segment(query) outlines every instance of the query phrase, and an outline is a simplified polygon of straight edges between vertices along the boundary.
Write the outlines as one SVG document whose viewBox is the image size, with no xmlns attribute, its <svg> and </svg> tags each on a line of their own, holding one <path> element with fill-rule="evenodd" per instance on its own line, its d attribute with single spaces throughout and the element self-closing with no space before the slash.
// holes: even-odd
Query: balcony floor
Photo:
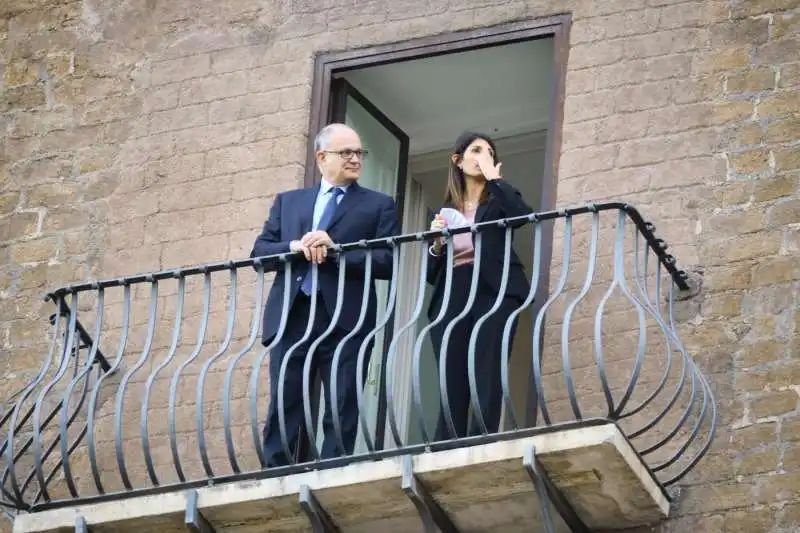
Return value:
<svg viewBox="0 0 800 533">
<path fill-rule="evenodd" d="M 462 532 L 542 532 L 540 509 L 534 486 L 522 463 L 525 451 L 533 444 L 541 465 L 589 529 L 619 529 L 656 523 L 666 518 L 669 508 L 666 496 L 616 426 L 608 424 L 413 456 L 413 471 L 421 485 L 435 499 Z M 301 487 L 306 484 L 342 532 L 417 532 L 423 530 L 417 510 L 401 488 L 403 469 L 402 458 L 396 457 L 271 479 L 236 482 L 201 488 L 197 491 L 199 511 L 217 531 L 244 533 L 312 531 L 298 500 Z M 174 492 L 19 515 L 13 533 L 56 532 L 74 528 L 76 516 L 84 517 L 92 533 L 122 533 L 147 531 L 184 532 L 187 492 Z M 569 530 L 557 517 L 558 532 Z"/>
</svg>

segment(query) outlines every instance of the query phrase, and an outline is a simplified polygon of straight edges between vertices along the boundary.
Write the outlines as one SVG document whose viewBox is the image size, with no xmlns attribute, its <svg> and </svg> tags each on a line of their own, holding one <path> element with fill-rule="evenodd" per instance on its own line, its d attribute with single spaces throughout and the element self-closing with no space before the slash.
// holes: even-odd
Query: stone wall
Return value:
<svg viewBox="0 0 800 533">
<path fill-rule="evenodd" d="M 713 452 L 684 483 L 671 520 L 659 530 L 792 532 L 800 522 L 800 420 L 797 415 L 799 299 L 800 127 L 800 7 L 797 0 L 674 1 L 670 0 L 588 0 L 494 1 L 417 0 L 356 2 L 227 0 L 219 1 L 7 0 L 0 5 L 0 119 L 4 128 L 0 166 L 0 397 L 7 398 L 37 369 L 46 350 L 46 318 L 53 306 L 38 299 L 42 290 L 73 281 L 143 272 L 246 255 L 275 193 L 302 184 L 313 59 L 316 52 L 359 47 L 567 12 L 572 14 L 563 135 L 557 193 L 559 206 L 613 198 L 632 202 L 654 221 L 681 264 L 703 271 L 703 291 L 680 309 L 682 338 L 715 385 L 722 419 Z"/>
</svg>

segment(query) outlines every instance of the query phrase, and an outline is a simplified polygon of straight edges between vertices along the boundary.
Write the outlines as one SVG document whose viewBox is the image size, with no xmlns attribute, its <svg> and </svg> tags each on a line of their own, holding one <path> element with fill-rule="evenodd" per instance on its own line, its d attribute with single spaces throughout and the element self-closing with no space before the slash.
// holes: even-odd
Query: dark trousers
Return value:
<svg viewBox="0 0 800 533">
<path fill-rule="evenodd" d="M 481 427 L 474 413 L 470 425 L 469 416 L 471 394 L 468 373 L 468 361 L 469 343 L 476 322 L 489 311 L 494 304 L 497 294 L 479 279 L 476 297 L 469 313 L 454 326 L 449 337 L 445 375 L 449 405 L 456 433 L 452 434 L 443 413 L 445 405 L 442 405 L 435 435 L 436 441 L 481 434 Z M 475 362 L 476 388 L 483 420 L 489 433 L 498 432 L 502 406 L 501 363 L 502 337 L 506 322 L 510 314 L 520 306 L 518 299 L 505 297 L 494 314 L 481 325 L 476 341 Z M 438 364 L 441 360 L 443 336 L 449 323 L 466 308 L 473 269 L 470 264 L 454 268 L 451 294 L 444 319 L 431 329 L 431 338 Z M 431 320 L 438 316 L 440 306 L 435 302 L 428 313 Z M 516 327 L 516 320 L 511 331 L 509 351 L 512 347 Z"/>
<path fill-rule="evenodd" d="M 309 339 L 291 353 L 284 377 L 282 390 L 285 427 L 289 447 L 292 454 L 296 448 L 301 429 L 305 434 L 304 395 L 313 395 L 315 376 L 321 376 L 324 388 L 325 413 L 322 422 L 324 437 L 321 459 L 341 456 L 340 446 L 335 430 L 330 399 L 334 352 L 347 332 L 337 328 L 317 347 L 312 355 L 311 378 L 308 391 L 303 389 L 303 369 L 310 345 L 327 329 L 330 319 L 324 304 L 318 295 L 313 327 Z M 271 467 L 292 464 L 282 444 L 278 404 L 280 368 L 288 350 L 302 338 L 307 327 L 311 306 L 310 298 L 299 292 L 292 306 L 284 335 L 270 355 L 270 402 L 264 430 L 264 449 L 267 466 Z M 355 335 L 344 347 L 338 361 L 337 382 L 337 402 L 345 456 L 353 452 L 358 425 L 357 384 L 357 365 L 358 351 L 364 336 Z M 319 407 L 317 402 L 311 402 L 312 412 L 315 416 Z M 370 351 L 366 351 L 364 369 L 368 366 Z"/>
</svg>

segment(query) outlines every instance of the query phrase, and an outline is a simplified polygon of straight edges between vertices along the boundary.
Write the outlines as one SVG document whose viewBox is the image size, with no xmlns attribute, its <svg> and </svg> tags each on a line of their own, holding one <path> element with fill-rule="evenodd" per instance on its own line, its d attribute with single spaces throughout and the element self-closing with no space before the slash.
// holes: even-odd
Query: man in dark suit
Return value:
<svg viewBox="0 0 800 533">
<path fill-rule="evenodd" d="M 280 368 L 288 350 L 304 338 L 315 299 L 314 319 L 310 337 L 289 355 L 282 393 L 285 426 L 290 449 L 294 450 L 304 419 L 303 395 L 312 393 L 303 389 L 303 367 L 310 346 L 329 326 L 337 304 L 339 270 L 337 262 L 328 257 L 329 249 L 335 244 L 389 237 L 400 233 L 395 203 L 390 196 L 362 187 L 357 183 L 365 154 L 357 132 L 342 124 L 330 124 L 320 131 L 315 140 L 316 161 L 322 175 L 321 183 L 313 187 L 285 192 L 276 196 L 261 235 L 255 241 L 251 258 L 293 252 L 289 310 L 286 327 L 270 356 L 270 404 L 264 431 L 264 449 L 267 466 L 279 466 L 291 463 L 282 443 L 278 409 L 278 385 Z M 357 325 L 363 293 L 366 253 L 372 253 L 372 279 L 391 279 L 394 250 L 388 247 L 347 252 L 342 306 L 335 330 L 312 353 L 312 369 L 321 376 L 325 390 L 324 441 L 320 457 L 328 458 L 340 455 L 340 447 L 334 429 L 330 400 L 333 355 L 338 345 Z M 358 423 L 357 379 L 364 379 L 356 373 L 358 351 L 365 335 L 376 325 L 376 289 L 372 282 L 369 287 L 369 302 L 364 323 L 342 350 L 337 370 L 337 400 L 345 455 L 353 452 Z M 278 271 L 267 301 L 263 324 L 262 342 L 266 347 L 279 331 L 285 285 L 282 264 L 267 261 L 266 268 Z M 312 294 L 312 261 L 318 265 L 318 278 L 316 299 Z"/>
</svg>

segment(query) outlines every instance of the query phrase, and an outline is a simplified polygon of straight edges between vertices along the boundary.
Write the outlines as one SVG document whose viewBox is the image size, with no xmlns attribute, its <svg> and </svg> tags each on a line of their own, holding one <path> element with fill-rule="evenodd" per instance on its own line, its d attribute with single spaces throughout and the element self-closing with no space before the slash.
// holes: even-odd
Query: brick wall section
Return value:
<svg viewBox="0 0 800 533">
<path fill-rule="evenodd" d="M 43 289 L 71 281 L 133 273 L 245 255 L 275 193 L 301 184 L 314 52 L 377 44 L 564 12 L 573 13 L 558 191 L 558 204 L 620 197 L 640 207 L 657 225 L 681 263 L 704 268 L 704 293 L 681 309 L 681 336 L 716 385 L 722 421 L 713 453 L 684 484 L 672 520 L 658 528 L 662 533 L 688 530 L 789 532 L 800 522 L 800 424 L 796 418 L 798 375 L 798 252 L 800 91 L 800 13 L 797 0 L 715 1 L 631 0 L 509 1 L 375 1 L 339 8 L 332 2 L 227 0 L 223 2 L 71 2 L 67 0 L 8 0 L 0 5 L 0 120 L 4 128 L 0 161 L 0 346 L 3 352 L 0 396 L 8 397 L 41 361 L 50 305 L 37 299 Z"/>
</svg>

